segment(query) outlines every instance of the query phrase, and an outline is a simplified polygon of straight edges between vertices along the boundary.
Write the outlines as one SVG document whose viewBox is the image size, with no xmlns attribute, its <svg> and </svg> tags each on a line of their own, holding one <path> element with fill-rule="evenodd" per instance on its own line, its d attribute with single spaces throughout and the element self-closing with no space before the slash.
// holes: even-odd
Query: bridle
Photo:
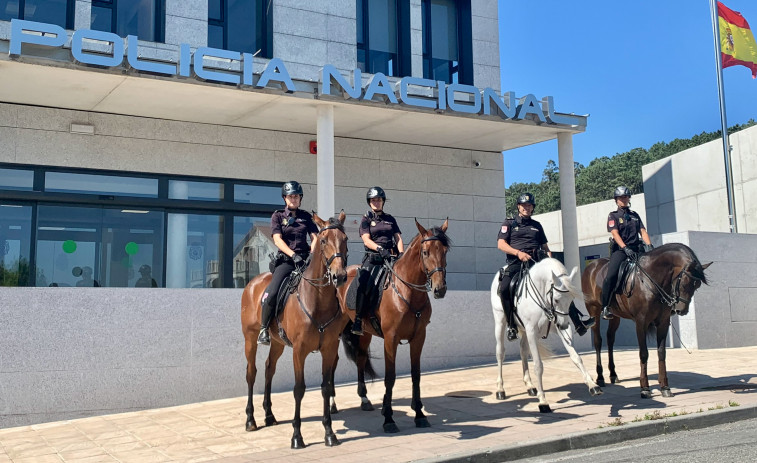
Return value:
<svg viewBox="0 0 757 463">
<path fill-rule="evenodd" d="M 680 292 L 681 282 L 684 275 L 687 275 L 691 279 L 702 281 L 702 279 L 694 275 L 683 267 L 679 273 L 674 277 L 671 284 L 672 290 L 672 294 L 667 293 L 651 276 L 648 272 L 639 265 L 637 265 L 638 269 L 643 273 L 652 284 L 660 296 L 662 302 L 669 307 L 674 307 L 677 303 L 682 302 L 689 305 L 692 299 L 687 299 L 681 296 Z"/>
<path fill-rule="evenodd" d="M 421 269 L 423 270 L 426 276 L 426 283 L 421 285 L 411 283 L 404 280 L 394 271 L 393 266 L 385 262 L 385 267 L 389 269 L 393 276 L 410 288 L 417 291 L 426 292 L 430 292 L 432 288 L 432 283 L 431 278 L 434 273 L 438 272 L 442 272 L 442 277 L 446 282 L 446 267 L 437 267 L 429 271 L 426 265 L 423 256 L 422 243 L 429 241 L 440 241 L 439 237 L 435 235 L 426 237 L 421 240 L 421 249 L 419 252 L 419 260 Z"/>
<path fill-rule="evenodd" d="M 325 258 L 325 254 L 322 249 L 321 257 L 327 273 L 321 277 L 313 279 L 307 278 L 303 275 L 303 279 L 313 286 L 318 287 L 323 287 L 335 284 L 334 283 L 334 278 L 330 268 L 331 263 L 337 258 L 342 258 L 345 262 L 345 267 L 347 264 L 347 257 L 338 251 L 334 245 L 327 241 L 326 241 L 335 251 L 329 258 Z M 318 234 L 331 229 L 337 229 L 341 231 L 339 225 L 329 225 L 319 230 Z"/>
<path fill-rule="evenodd" d="M 570 293 L 568 289 L 563 290 L 555 286 L 554 281 L 550 284 L 550 288 L 543 297 L 540 293 L 526 268 L 525 274 L 524 287 L 526 295 L 530 292 L 532 293 L 532 298 L 538 307 L 542 309 L 545 313 L 549 322 L 554 322 L 557 315 L 567 316 L 568 312 L 563 312 L 557 309 L 555 305 L 555 292 L 560 293 Z M 568 274 L 562 273 L 564 274 L 557 275 L 557 278 L 568 277 Z"/>
</svg>

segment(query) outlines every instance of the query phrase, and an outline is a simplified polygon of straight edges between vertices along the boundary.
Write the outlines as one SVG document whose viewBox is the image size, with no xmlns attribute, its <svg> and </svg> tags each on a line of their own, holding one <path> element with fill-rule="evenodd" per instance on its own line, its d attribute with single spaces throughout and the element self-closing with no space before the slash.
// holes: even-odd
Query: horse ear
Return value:
<svg viewBox="0 0 757 463">
<path fill-rule="evenodd" d="M 551 271 L 552 281 L 555 287 L 560 288 L 562 287 L 562 283 L 559 277 L 553 272 L 555 271 Z"/>
<path fill-rule="evenodd" d="M 708 268 L 713 262 L 712 262 L 702 265 L 702 269 L 704 270 Z"/>
<path fill-rule="evenodd" d="M 312 215 L 314 221 L 319 228 L 323 228 L 326 224 L 314 211 Z"/>
<path fill-rule="evenodd" d="M 573 267 L 573 268 L 569 275 L 569 279 L 571 283 L 572 284 L 576 283 L 576 277 L 578 274 L 578 267 Z M 576 285 L 579 286 L 581 285 Z"/>
<path fill-rule="evenodd" d="M 442 223 L 441 230 L 446 233 L 446 231 L 448 227 L 448 216 L 443 224 Z"/>
<path fill-rule="evenodd" d="M 417 220 L 417 218 L 415 218 L 415 223 L 418 230 L 421 235 L 425 235 L 427 232 L 427 231 Z"/>
<path fill-rule="evenodd" d="M 346 217 L 346 215 L 343 209 L 342 209 L 339 214 L 338 219 L 340 221 L 343 225 Z"/>
</svg>

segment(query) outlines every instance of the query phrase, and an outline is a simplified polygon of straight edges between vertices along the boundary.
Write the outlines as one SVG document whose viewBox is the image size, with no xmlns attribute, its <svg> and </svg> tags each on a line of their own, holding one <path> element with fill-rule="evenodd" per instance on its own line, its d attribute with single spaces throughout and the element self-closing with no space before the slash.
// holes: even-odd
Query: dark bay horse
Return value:
<svg viewBox="0 0 757 463">
<path fill-rule="evenodd" d="M 294 431 L 291 443 L 291 448 L 305 448 L 300 428 L 301 424 L 300 411 L 305 389 L 304 371 L 305 359 L 310 352 L 320 351 L 322 356 L 322 379 L 321 390 L 324 402 L 323 417 L 326 446 L 332 446 L 340 444 L 331 427 L 331 413 L 329 402 L 334 390 L 332 369 L 336 364 L 340 333 L 348 321 L 338 306 L 335 289 L 346 281 L 347 236 L 343 227 L 345 214 L 343 210 L 338 217 L 324 221 L 314 213 L 313 218 L 320 230 L 310 261 L 294 294 L 289 297 L 281 316 L 273 318 L 269 327 L 272 340 L 265 370 L 265 389 L 263 405 L 266 426 L 278 424 L 271 410 L 271 382 L 276 369 L 276 364 L 286 345 L 293 347 L 295 413 L 293 424 Z M 257 347 L 257 338 L 261 324 L 261 296 L 271 279 L 271 274 L 267 272 L 254 277 L 243 291 L 241 306 L 241 318 L 247 364 L 248 400 L 246 410 L 246 431 L 255 431 L 257 427 L 253 414 L 252 394 L 257 369 L 255 364 Z"/>
<path fill-rule="evenodd" d="M 374 410 L 366 396 L 365 373 L 375 376 L 369 357 L 369 347 L 373 336 L 383 336 L 384 342 L 385 376 L 385 394 L 383 399 L 382 414 L 385 420 L 383 426 L 384 432 L 393 433 L 400 431 L 392 418 L 392 393 L 396 377 L 395 367 L 397 348 L 401 340 L 407 340 L 410 346 L 412 389 L 412 409 L 416 412 L 415 421 L 417 427 L 429 427 L 429 423 L 423 412 L 420 394 L 420 359 L 426 336 L 426 327 L 430 321 L 432 310 L 427 291 L 433 291 L 434 298 L 443 298 L 446 293 L 446 255 L 450 247 L 450 241 L 446 234 L 448 220 L 441 226 L 427 230 L 415 220 L 419 234 L 411 241 L 404 254 L 394 264 L 376 314 L 381 329 L 378 333 L 370 323 L 364 322 L 365 335 L 359 337 L 350 333 L 351 323 L 347 324 L 342 337 L 347 356 L 358 365 L 358 394 L 362 399 L 362 410 Z M 355 313 L 352 307 L 347 307 L 347 290 L 351 282 L 356 276 L 359 266 L 350 266 L 348 270 L 347 283 L 336 290 L 343 310 L 353 321 Z"/>
<path fill-rule="evenodd" d="M 702 265 L 692 250 L 684 244 L 670 242 L 638 257 L 638 270 L 630 276 L 622 294 L 616 294 L 611 303 L 612 312 L 615 316 L 609 323 L 607 334 L 611 383 L 618 381 L 613 356 L 613 345 L 621 317 L 633 320 L 636 326 L 641 368 L 640 379 L 642 398 L 651 398 L 647 373 L 648 353 L 646 335 L 648 331 L 656 331 L 659 370 L 658 380 L 663 397 L 672 397 L 667 376 L 665 343 L 672 314 L 687 315 L 693 294 L 703 283 L 708 284 L 704 272 L 712 263 Z M 586 306 L 591 315 L 599 320 L 601 309 L 601 286 L 607 272 L 608 258 L 603 258 L 590 263 L 583 272 L 582 285 Z M 597 385 L 605 386 L 600 354 L 602 341 L 599 322 L 592 327 L 597 363 Z"/>
</svg>

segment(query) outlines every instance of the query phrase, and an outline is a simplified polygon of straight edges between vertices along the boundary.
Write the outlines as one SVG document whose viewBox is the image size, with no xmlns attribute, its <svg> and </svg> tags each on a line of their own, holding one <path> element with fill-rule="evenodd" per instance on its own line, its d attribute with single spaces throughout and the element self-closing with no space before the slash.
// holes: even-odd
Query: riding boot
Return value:
<svg viewBox="0 0 757 463">
<path fill-rule="evenodd" d="M 268 329 L 271 321 L 272 316 L 273 308 L 269 305 L 268 300 L 263 300 L 261 307 L 262 311 L 261 316 L 261 326 L 259 335 L 257 341 L 258 344 L 263 345 L 270 345 L 270 337 Z"/>
<path fill-rule="evenodd" d="M 595 319 L 592 317 L 590 317 L 584 321 L 582 319 L 582 315 L 573 302 L 572 301 L 569 310 L 569 315 L 575 327 L 576 332 L 582 337 L 587 331 L 590 328 L 595 324 Z"/>
<path fill-rule="evenodd" d="M 610 320 L 614 318 L 614 315 L 611 313 L 609 305 L 608 306 L 604 306 L 601 314 L 602 318 L 606 320 Z"/>
<path fill-rule="evenodd" d="M 361 318 L 364 311 L 364 306 L 368 297 L 365 293 L 362 287 L 356 298 L 355 319 L 352 325 L 351 329 L 351 333 L 358 336 L 363 336 L 362 322 Z"/>
<path fill-rule="evenodd" d="M 510 302 L 509 297 L 505 296 L 506 297 L 501 297 L 501 299 L 507 322 L 507 337 L 508 341 L 513 341 L 518 339 L 518 330 L 514 317 L 514 312 L 511 301 Z"/>
</svg>

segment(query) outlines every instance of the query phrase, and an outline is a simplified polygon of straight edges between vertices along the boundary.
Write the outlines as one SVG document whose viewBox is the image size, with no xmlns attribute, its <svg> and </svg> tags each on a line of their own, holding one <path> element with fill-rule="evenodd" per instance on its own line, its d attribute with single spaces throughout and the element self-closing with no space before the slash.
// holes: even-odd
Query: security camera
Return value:
<svg viewBox="0 0 757 463">
<path fill-rule="evenodd" d="M 475 167 L 480 167 L 481 163 L 479 161 L 475 161 L 474 164 Z"/>
</svg>

